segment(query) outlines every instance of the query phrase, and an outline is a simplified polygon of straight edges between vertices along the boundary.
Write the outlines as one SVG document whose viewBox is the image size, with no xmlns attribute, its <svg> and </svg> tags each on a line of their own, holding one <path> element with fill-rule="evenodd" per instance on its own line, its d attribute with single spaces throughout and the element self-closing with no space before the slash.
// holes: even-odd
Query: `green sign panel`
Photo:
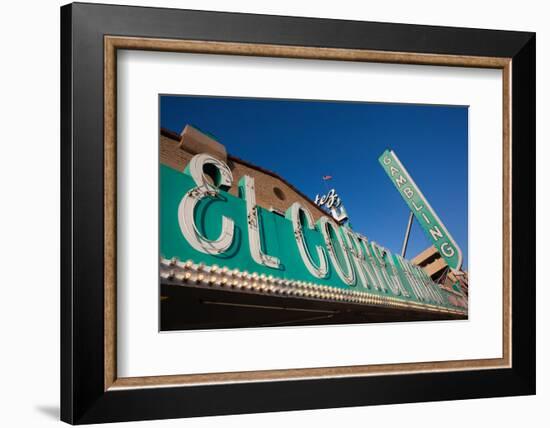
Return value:
<svg viewBox="0 0 550 428">
<path fill-rule="evenodd" d="M 235 184 L 230 169 L 222 161 L 205 154 L 198 154 L 192 159 L 183 173 L 161 164 L 160 171 L 160 255 L 163 260 L 178 260 L 185 264 L 198 264 L 222 269 L 237 278 L 266 278 L 279 284 L 296 283 L 309 289 L 334 290 L 353 296 L 369 296 L 373 301 L 399 306 L 465 313 L 467 303 L 455 294 L 442 289 L 430 279 L 424 270 L 346 226 L 338 226 L 325 216 L 315 222 L 307 208 L 296 202 L 289 207 L 284 216 L 256 205 L 254 178 L 244 176 Z M 210 171 L 215 170 L 214 179 L 207 180 L 204 173 L 206 163 Z M 228 188 L 238 185 L 238 197 L 228 193 Z"/>
<path fill-rule="evenodd" d="M 432 242 L 451 269 L 460 270 L 462 263 L 462 252 L 444 225 L 396 155 L 392 150 L 387 150 L 379 157 L 379 161 L 396 188 L 407 204 L 422 227 L 428 238 Z"/>
</svg>

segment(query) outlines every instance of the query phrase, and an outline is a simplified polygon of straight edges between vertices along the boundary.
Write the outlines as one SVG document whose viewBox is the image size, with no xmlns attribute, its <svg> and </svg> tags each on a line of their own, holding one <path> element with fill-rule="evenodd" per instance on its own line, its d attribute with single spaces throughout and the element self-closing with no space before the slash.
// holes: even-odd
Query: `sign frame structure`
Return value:
<svg viewBox="0 0 550 428">
<path fill-rule="evenodd" d="M 536 252 L 535 193 L 536 42 L 535 33 L 275 16 L 77 3 L 61 7 L 61 259 L 60 346 L 61 420 L 73 424 L 99 423 L 309 409 L 508 396 L 529 395 L 536 393 L 536 291 L 536 258 L 524 256 Z M 214 372 L 197 375 L 175 374 L 167 376 L 121 377 L 117 371 L 117 299 L 125 298 L 117 294 L 117 180 L 123 172 L 117 169 L 117 105 L 117 52 L 124 49 L 161 52 L 313 59 L 317 61 L 368 62 L 403 64 L 490 68 L 502 71 L 503 157 L 503 189 L 504 193 L 503 286 L 502 354 L 499 358 L 377 365 L 319 367 L 228 373 Z"/>
<path fill-rule="evenodd" d="M 456 272 L 461 270 L 463 259 L 462 251 L 439 217 L 436 212 L 431 206 L 429 202 L 393 150 L 385 150 L 378 160 L 399 193 L 421 226 L 427 237 L 433 244 L 451 269 Z"/>
</svg>

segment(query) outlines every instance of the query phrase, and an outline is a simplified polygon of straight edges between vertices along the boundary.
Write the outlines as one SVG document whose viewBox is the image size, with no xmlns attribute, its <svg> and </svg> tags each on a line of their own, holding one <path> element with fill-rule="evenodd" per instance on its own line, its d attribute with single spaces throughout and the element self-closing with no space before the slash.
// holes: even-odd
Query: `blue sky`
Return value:
<svg viewBox="0 0 550 428">
<path fill-rule="evenodd" d="M 179 133 L 186 124 L 192 124 L 211 134 L 224 145 L 231 154 L 276 172 L 313 199 L 317 193 L 326 193 L 326 188 L 321 178 L 324 174 L 334 176 L 328 184 L 336 189 L 345 206 L 354 229 L 396 253 L 400 253 L 409 212 L 405 203 L 378 162 L 378 157 L 387 147 L 394 150 L 462 250 L 464 258 L 464 270 L 468 265 L 467 230 L 468 194 L 467 168 L 468 162 L 468 109 L 464 106 L 449 106 L 265 99 L 183 96 L 164 96 L 160 97 L 160 126 Z M 416 220 L 413 225 L 406 257 L 411 258 L 431 245 Z"/>
</svg>

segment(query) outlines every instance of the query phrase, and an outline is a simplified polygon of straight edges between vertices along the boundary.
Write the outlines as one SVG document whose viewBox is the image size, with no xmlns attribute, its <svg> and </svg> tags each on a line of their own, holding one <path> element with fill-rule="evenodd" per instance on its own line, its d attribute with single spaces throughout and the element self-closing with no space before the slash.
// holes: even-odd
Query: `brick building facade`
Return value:
<svg viewBox="0 0 550 428">
<path fill-rule="evenodd" d="M 225 147 L 207 134 L 188 124 L 180 135 L 162 128 L 160 135 L 160 163 L 182 172 L 190 159 L 197 153 L 208 153 L 228 164 L 233 174 L 234 185 L 229 189 L 229 193 L 237 196 L 238 189 L 236 184 L 245 174 L 255 179 L 256 200 L 258 205 L 264 208 L 273 210 L 283 215 L 293 202 L 299 202 L 310 211 L 315 221 L 327 214 L 309 198 L 278 174 L 227 153 Z"/>
</svg>

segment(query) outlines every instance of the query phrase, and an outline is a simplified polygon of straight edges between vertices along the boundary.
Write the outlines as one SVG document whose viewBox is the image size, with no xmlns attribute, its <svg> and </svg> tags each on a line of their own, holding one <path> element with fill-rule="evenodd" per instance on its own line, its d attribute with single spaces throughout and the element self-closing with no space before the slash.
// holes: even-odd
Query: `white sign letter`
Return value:
<svg viewBox="0 0 550 428">
<path fill-rule="evenodd" d="M 187 173 L 192 176 L 197 186 L 191 189 L 185 194 L 180 203 L 178 209 L 178 221 L 182 233 L 192 247 L 199 252 L 215 255 L 225 252 L 231 245 L 233 241 L 234 231 L 234 221 L 222 215 L 222 229 L 219 237 L 214 240 L 209 240 L 200 233 L 194 221 L 194 214 L 196 206 L 200 200 L 207 197 L 216 198 L 219 192 L 218 188 L 223 189 L 227 189 L 231 186 L 233 178 L 230 170 L 226 164 L 219 160 L 207 154 L 197 154 L 191 160 L 185 171 Z M 211 165 L 215 167 L 216 175 L 213 185 L 208 182 L 204 173 L 204 165 Z"/>
<path fill-rule="evenodd" d="M 305 241 L 302 226 L 301 217 L 304 217 L 304 226 L 309 229 L 312 229 L 311 224 L 313 223 L 313 219 L 309 211 L 296 202 L 285 212 L 285 217 L 290 219 L 292 221 L 293 229 L 299 252 L 304 263 L 309 272 L 314 276 L 318 278 L 323 278 L 327 276 L 328 270 L 328 265 L 326 255 L 324 249 L 320 246 L 316 246 L 316 250 L 319 261 L 319 267 L 315 266 L 313 262 Z"/>
<path fill-rule="evenodd" d="M 256 263 L 272 268 L 278 268 L 280 264 L 279 258 L 267 255 L 261 251 L 261 241 L 259 229 L 259 220 L 258 209 L 256 203 L 254 178 L 244 175 L 239 182 L 239 196 L 245 199 L 246 203 L 247 217 L 247 226 L 249 242 L 249 245 L 252 257 Z"/>
</svg>

